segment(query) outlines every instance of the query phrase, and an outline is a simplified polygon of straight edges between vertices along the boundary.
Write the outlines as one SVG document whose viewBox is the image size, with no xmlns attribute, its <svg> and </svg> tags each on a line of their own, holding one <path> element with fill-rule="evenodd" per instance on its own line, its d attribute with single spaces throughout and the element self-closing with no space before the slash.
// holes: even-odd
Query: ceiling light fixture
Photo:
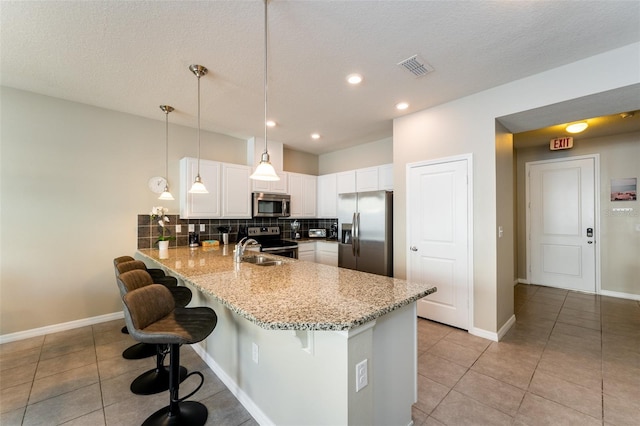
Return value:
<svg viewBox="0 0 640 426">
<path fill-rule="evenodd" d="M 566 127 L 566 131 L 570 133 L 579 133 L 585 130 L 588 126 L 589 125 L 585 122 L 581 122 L 577 123 L 574 123 Z"/>
<path fill-rule="evenodd" d="M 261 161 L 257 166 L 254 172 L 250 177 L 251 179 L 265 181 L 279 181 L 280 179 L 270 161 L 267 144 L 267 132 L 268 126 L 267 122 L 268 104 L 267 92 L 268 72 L 268 23 L 267 10 L 268 0 L 264 0 L 264 144 L 264 151 L 261 157 Z"/>
<path fill-rule="evenodd" d="M 174 110 L 174 108 L 168 105 L 160 105 L 160 109 L 165 113 L 165 133 L 166 139 L 165 150 L 166 182 L 163 193 L 159 197 L 160 200 L 175 200 L 169 190 L 168 177 L 168 118 L 168 114 Z"/>
<path fill-rule="evenodd" d="M 313 133 L 312 135 L 311 133 L 311 138 L 315 140 L 316 140 L 320 139 L 321 135 L 317 133 Z"/>
<path fill-rule="evenodd" d="M 269 127 L 274 127 L 276 126 L 276 122 L 272 120 L 268 120 L 267 122 L 266 120 L 266 125 Z"/>
<path fill-rule="evenodd" d="M 395 106 L 397 110 L 406 110 L 409 106 L 409 104 L 405 102 L 399 102 L 401 103 L 397 103 Z"/>
<path fill-rule="evenodd" d="M 361 83 L 363 79 L 363 77 L 359 74 L 355 73 L 347 76 L 347 80 L 349 84 L 356 85 Z"/>
<path fill-rule="evenodd" d="M 189 193 L 206 194 L 208 192 L 200 177 L 200 131 L 201 133 L 200 118 L 201 115 L 200 110 L 200 77 L 207 74 L 208 70 L 203 66 L 194 64 L 189 66 L 189 69 L 196 75 L 198 82 L 198 92 L 197 121 L 198 131 L 197 135 L 198 143 L 197 174 L 194 181 Z"/>
</svg>

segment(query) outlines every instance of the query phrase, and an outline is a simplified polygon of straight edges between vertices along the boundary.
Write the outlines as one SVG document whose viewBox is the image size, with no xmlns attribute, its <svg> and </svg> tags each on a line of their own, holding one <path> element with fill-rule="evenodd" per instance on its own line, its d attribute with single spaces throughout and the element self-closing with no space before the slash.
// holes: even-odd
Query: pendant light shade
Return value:
<svg viewBox="0 0 640 426">
<path fill-rule="evenodd" d="M 198 104 L 197 108 L 198 146 L 197 173 L 193 184 L 188 193 L 203 194 L 207 194 L 208 192 L 200 176 L 200 129 L 200 114 L 200 77 L 206 74 L 209 71 L 203 66 L 194 64 L 189 66 L 190 71 L 191 71 L 196 75 L 198 82 Z"/>
<path fill-rule="evenodd" d="M 252 179 L 266 181 L 279 181 L 280 179 L 270 161 L 267 145 L 267 126 L 268 100 L 267 96 L 268 68 L 268 23 L 267 10 L 268 0 L 264 0 L 264 122 L 264 151 L 261 157 L 261 161 L 257 166 L 254 172 L 250 177 Z"/>
<path fill-rule="evenodd" d="M 174 108 L 168 105 L 160 105 L 160 108 L 165 114 L 165 162 L 166 182 L 164 190 L 159 197 L 160 200 L 175 200 L 169 190 L 168 175 L 168 114 L 174 110 Z"/>
</svg>

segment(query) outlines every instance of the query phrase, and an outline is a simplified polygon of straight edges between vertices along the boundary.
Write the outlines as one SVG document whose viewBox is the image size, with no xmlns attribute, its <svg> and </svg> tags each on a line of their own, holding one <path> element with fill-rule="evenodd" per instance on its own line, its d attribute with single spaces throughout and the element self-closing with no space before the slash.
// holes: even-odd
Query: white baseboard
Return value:
<svg viewBox="0 0 640 426">
<path fill-rule="evenodd" d="M 600 295 L 604 296 L 608 296 L 610 297 L 626 299 L 640 301 L 640 295 L 636 294 L 625 293 L 606 290 L 600 290 Z"/>
<path fill-rule="evenodd" d="M 497 332 L 491 332 L 486 330 L 473 327 L 467 331 L 470 333 L 470 334 L 490 340 L 498 342 L 510 329 L 514 325 L 516 321 L 515 315 L 512 315 L 506 323 Z"/>
<path fill-rule="evenodd" d="M 0 344 L 11 342 L 58 332 L 87 326 L 118 319 L 124 318 L 124 313 L 121 311 L 117 312 L 68 322 L 27 330 L 19 332 L 2 335 L 0 335 Z"/>
<path fill-rule="evenodd" d="M 217 376 L 233 394 L 243 406 L 261 426 L 276 426 L 259 407 L 254 402 L 220 366 L 204 349 L 200 344 L 193 344 L 191 346 L 195 351 L 205 362 Z"/>
<path fill-rule="evenodd" d="M 518 278 L 516 281 L 516 283 L 526 284 L 530 284 L 531 283 L 527 280 L 529 279 L 523 278 Z"/>
</svg>

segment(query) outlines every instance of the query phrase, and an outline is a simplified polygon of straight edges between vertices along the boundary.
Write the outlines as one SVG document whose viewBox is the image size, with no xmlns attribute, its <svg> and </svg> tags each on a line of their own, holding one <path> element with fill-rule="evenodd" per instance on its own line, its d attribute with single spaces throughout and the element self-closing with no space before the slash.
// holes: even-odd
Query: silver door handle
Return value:
<svg viewBox="0 0 640 426">
<path fill-rule="evenodd" d="M 354 211 L 352 219 L 352 229 L 351 242 L 352 254 L 355 258 L 356 254 L 356 250 L 357 230 L 356 214 Z"/>
<path fill-rule="evenodd" d="M 418 249 L 416 246 L 412 246 L 411 245 L 410 250 L 415 252 L 419 250 Z"/>
</svg>

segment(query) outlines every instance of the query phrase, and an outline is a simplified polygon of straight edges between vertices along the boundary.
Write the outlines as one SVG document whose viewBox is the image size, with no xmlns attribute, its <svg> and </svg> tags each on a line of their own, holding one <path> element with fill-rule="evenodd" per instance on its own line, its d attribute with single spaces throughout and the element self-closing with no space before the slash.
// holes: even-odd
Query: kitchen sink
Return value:
<svg viewBox="0 0 640 426">
<path fill-rule="evenodd" d="M 242 257 L 242 262 L 254 264 L 260 266 L 274 266 L 283 264 L 283 260 L 277 260 L 269 257 L 258 255 L 254 255 L 252 256 L 248 256 Z"/>
</svg>

